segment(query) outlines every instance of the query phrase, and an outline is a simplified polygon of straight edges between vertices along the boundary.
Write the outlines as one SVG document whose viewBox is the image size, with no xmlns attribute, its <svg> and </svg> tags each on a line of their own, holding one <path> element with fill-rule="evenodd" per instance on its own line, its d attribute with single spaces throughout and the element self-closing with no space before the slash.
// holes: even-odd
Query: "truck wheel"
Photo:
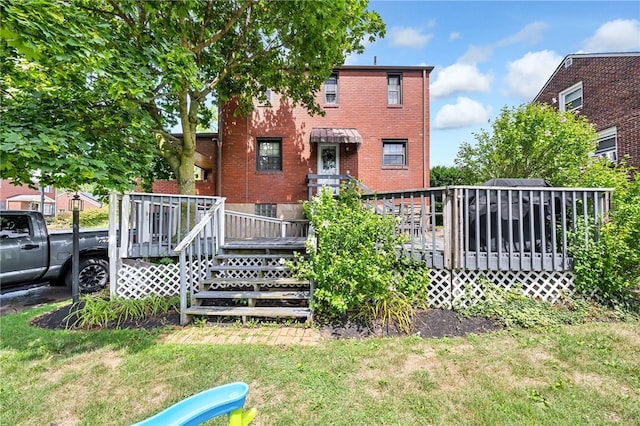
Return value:
<svg viewBox="0 0 640 426">
<path fill-rule="evenodd" d="M 79 286 L 79 291 L 83 293 L 88 293 L 97 291 L 103 289 L 107 284 L 109 276 L 109 270 L 108 263 L 105 259 L 97 258 L 86 258 L 80 260 L 79 267 L 79 278 L 78 282 Z M 71 289 L 72 283 L 72 268 L 69 268 L 66 275 L 65 280 L 66 285 Z"/>
</svg>

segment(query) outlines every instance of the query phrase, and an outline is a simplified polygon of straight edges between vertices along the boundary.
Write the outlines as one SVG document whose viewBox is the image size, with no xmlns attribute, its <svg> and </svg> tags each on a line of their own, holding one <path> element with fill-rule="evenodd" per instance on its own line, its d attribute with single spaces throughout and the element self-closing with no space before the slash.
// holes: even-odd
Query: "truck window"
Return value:
<svg viewBox="0 0 640 426">
<path fill-rule="evenodd" d="M 11 216 L 4 216 L 0 217 L 0 238 L 17 238 L 29 236 L 32 236 L 29 218 L 28 216 L 9 215 Z"/>
</svg>

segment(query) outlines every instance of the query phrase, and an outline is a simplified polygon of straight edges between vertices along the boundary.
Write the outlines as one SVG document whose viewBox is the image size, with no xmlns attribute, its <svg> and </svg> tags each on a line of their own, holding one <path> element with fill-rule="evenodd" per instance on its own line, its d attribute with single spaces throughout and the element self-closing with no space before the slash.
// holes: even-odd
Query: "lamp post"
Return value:
<svg viewBox="0 0 640 426">
<path fill-rule="evenodd" d="M 73 233 L 72 248 L 73 252 L 72 259 L 72 293 L 73 303 L 77 303 L 79 299 L 79 214 L 83 207 L 83 200 L 81 200 L 77 192 L 69 202 L 69 208 L 73 213 Z"/>
</svg>

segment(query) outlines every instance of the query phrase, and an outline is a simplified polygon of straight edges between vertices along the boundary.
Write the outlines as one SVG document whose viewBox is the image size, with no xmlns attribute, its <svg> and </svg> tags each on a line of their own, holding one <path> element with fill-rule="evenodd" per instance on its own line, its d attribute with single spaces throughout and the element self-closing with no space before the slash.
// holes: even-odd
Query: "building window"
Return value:
<svg viewBox="0 0 640 426">
<path fill-rule="evenodd" d="M 577 84 L 559 93 L 559 97 L 560 101 L 559 106 L 562 111 L 572 111 L 583 107 L 583 91 L 582 82 Z"/>
<path fill-rule="evenodd" d="M 387 83 L 388 105 L 398 105 L 402 104 L 402 74 L 388 74 L 387 79 Z"/>
<path fill-rule="evenodd" d="M 383 140 L 383 166 L 407 166 L 407 154 L 406 156 L 407 140 Z"/>
<path fill-rule="evenodd" d="M 324 86 L 324 104 L 338 104 L 338 77 L 337 73 L 332 73 L 329 78 L 325 81 Z"/>
<path fill-rule="evenodd" d="M 276 218 L 277 216 L 277 205 L 275 204 L 255 204 L 255 214 L 261 216 L 269 217 L 272 218 Z"/>
<path fill-rule="evenodd" d="M 614 162 L 618 161 L 617 144 L 617 128 L 613 127 L 605 130 L 598 133 L 598 145 L 595 152 L 595 156 L 605 157 Z"/>
<path fill-rule="evenodd" d="M 257 171 L 282 171 L 282 140 L 279 138 L 257 138 Z"/>
<path fill-rule="evenodd" d="M 259 106 L 263 106 L 268 107 L 272 106 L 272 90 L 270 89 L 266 89 L 266 90 L 263 97 L 259 97 L 259 98 L 258 102 Z"/>
</svg>

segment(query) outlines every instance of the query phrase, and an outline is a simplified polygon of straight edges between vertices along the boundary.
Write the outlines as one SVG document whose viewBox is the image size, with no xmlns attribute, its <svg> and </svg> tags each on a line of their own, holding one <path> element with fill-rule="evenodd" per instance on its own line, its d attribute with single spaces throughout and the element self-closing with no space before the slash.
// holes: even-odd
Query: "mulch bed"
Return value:
<svg viewBox="0 0 640 426">
<path fill-rule="evenodd" d="M 465 317 L 451 310 L 441 309 L 430 309 L 416 311 L 410 334 L 426 338 L 436 338 L 462 336 L 470 334 L 480 334 L 500 330 L 504 328 L 500 323 L 484 317 Z M 380 325 L 369 326 L 349 320 L 345 320 L 319 326 L 323 335 L 337 339 L 376 337 L 390 337 L 406 335 L 407 334 L 394 325 Z M 34 326 L 47 329 L 64 329 L 75 322 L 77 311 L 82 308 L 82 304 L 73 305 L 69 304 L 33 319 L 31 323 Z M 152 330 L 167 326 L 180 326 L 179 313 L 171 311 L 167 313 L 139 320 L 129 320 L 123 321 L 119 324 L 110 324 L 105 328 L 112 329 L 139 329 Z"/>
</svg>

